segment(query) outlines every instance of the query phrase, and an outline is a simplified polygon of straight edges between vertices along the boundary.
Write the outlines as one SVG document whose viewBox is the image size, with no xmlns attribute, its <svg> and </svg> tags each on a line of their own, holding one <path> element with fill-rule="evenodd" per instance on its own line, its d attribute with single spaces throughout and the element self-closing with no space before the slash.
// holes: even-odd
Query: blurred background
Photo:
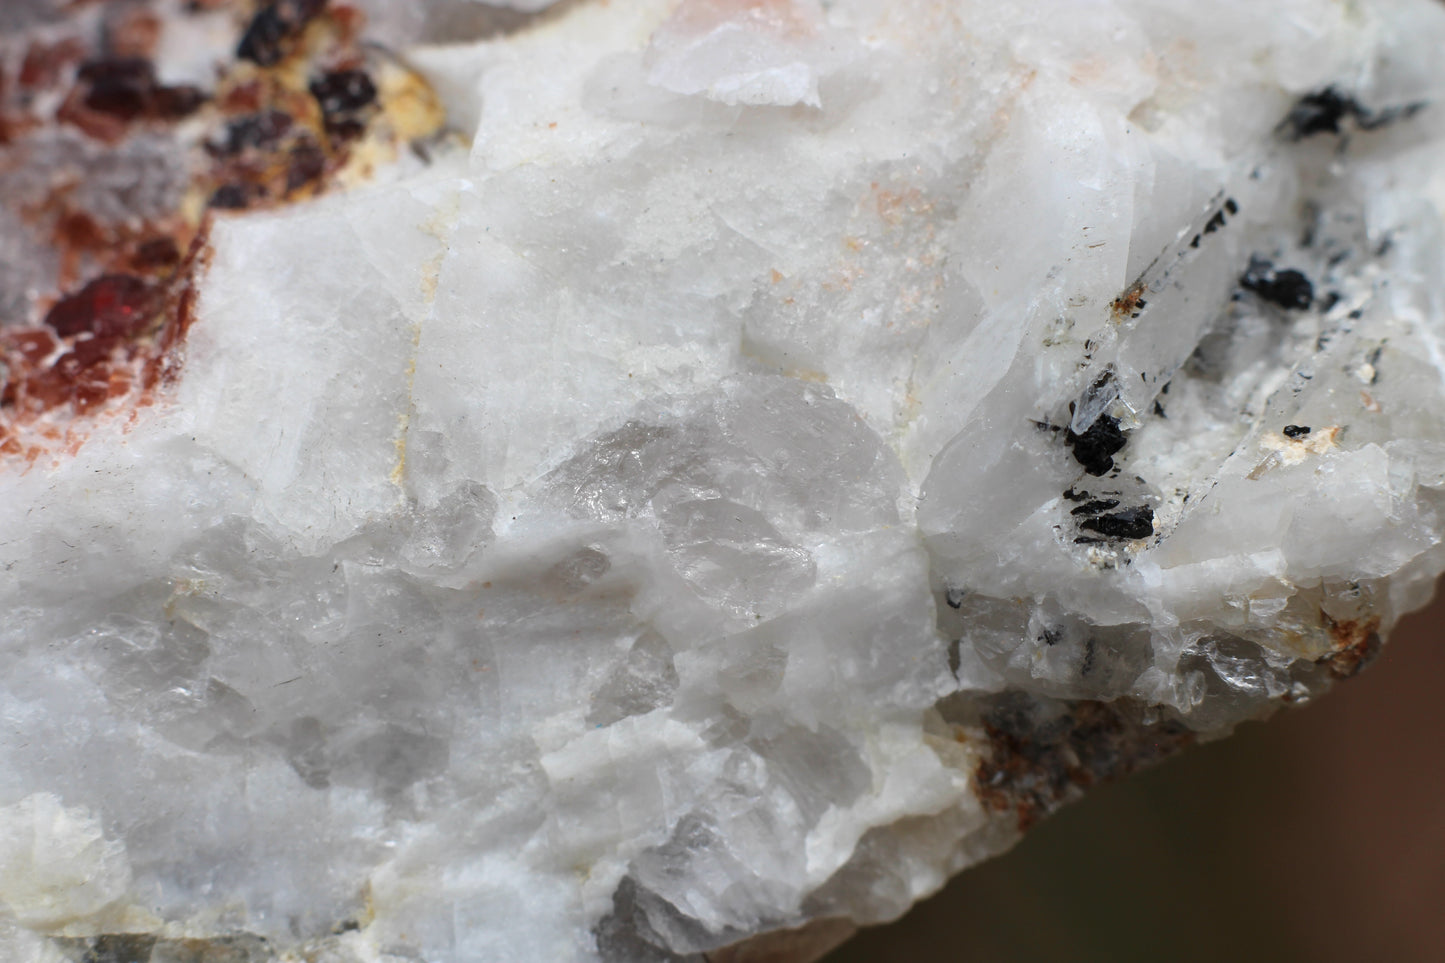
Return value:
<svg viewBox="0 0 1445 963">
<path fill-rule="evenodd" d="M 1438 598 L 1429 608 L 1403 621 L 1375 664 L 1312 705 L 1241 727 L 1232 738 L 1192 749 L 1162 766 L 1100 789 L 1033 829 L 1012 852 L 964 873 L 893 925 L 865 930 L 825 959 L 825 963 L 1019 963 L 1085 961 L 1264 961 L 1445 963 L 1445 599 Z"/>
</svg>

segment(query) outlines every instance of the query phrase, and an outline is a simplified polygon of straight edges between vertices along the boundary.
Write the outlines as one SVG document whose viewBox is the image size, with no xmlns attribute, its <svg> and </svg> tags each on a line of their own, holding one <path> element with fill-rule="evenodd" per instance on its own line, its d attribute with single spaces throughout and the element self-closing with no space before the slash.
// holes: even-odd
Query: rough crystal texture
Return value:
<svg viewBox="0 0 1445 963">
<path fill-rule="evenodd" d="M 142 959 L 262 960 L 292 952 L 327 961 L 694 961 L 759 933 L 834 919 L 885 921 L 1085 788 L 1353 675 L 1445 567 L 1445 385 L 1444 88 L 1445 8 L 1425 0 L 940 2 L 932 0 L 579 0 L 471 44 L 410 47 L 404 57 L 444 98 L 456 137 L 368 186 L 273 210 L 212 216 L 207 265 L 175 377 L 147 407 L 78 412 L 66 446 L 9 458 L 0 472 L 0 956 L 47 962 L 122 951 Z M 431 39 L 466 6 L 372 3 L 375 21 Z M 10 30 L 50 20 L 52 5 L 36 0 L 0 14 Z M 162 196 L 174 177 L 162 158 L 145 162 Z"/>
</svg>

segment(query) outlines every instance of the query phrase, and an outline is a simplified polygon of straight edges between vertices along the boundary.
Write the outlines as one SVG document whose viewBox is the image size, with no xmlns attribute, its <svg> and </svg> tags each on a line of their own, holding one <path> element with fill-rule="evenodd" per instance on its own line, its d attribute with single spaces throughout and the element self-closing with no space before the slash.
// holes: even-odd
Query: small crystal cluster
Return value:
<svg viewBox="0 0 1445 963">
<path fill-rule="evenodd" d="M 944 2 L 940 0 L 574 0 L 560 4 L 238 2 L 111 4 L 62 17 L 58 2 L 27 0 L 1 9 L 0 184 L 24 183 L 42 203 L 0 209 L 0 406 L 0 956 L 18 961 L 307 959 L 339 963 L 720 960 L 783 929 L 801 961 L 861 924 L 889 919 L 1084 790 L 1352 676 L 1445 569 L 1445 113 L 1445 6 L 1426 0 Z M 84 46 L 100 29 L 144 48 L 121 64 Z M 45 239 L 80 210 L 103 233 Z M 32 50 L 34 93 L 15 94 Z"/>
</svg>

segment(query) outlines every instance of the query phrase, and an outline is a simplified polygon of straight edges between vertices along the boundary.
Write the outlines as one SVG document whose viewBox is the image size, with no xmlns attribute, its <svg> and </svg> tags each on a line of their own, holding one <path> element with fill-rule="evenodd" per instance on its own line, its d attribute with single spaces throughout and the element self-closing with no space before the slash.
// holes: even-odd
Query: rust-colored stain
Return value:
<svg viewBox="0 0 1445 963">
<path fill-rule="evenodd" d="M 1196 742 L 1195 733 L 1177 721 L 1145 722 L 1142 706 L 1124 699 L 1113 703 L 1085 700 L 1065 704 L 1035 703 L 1027 696 L 1009 693 L 996 699 L 983 720 L 990 750 L 974 774 L 978 796 L 992 811 L 1016 813 L 1019 830 L 1024 831 L 1092 786 L 1113 780 L 1161 761 Z"/>
<path fill-rule="evenodd" d="M 1116 324 L 1128 318 L 1136 318 L 1147 304 L 1144 298 L 1148 286 L 1141 280 L 1136 282 L 1122 294 L 1111 303 L 1111 318 Z"/>
<path fill-rule="evenodd" d="M 908 217 L 914 218 L 927 216 L 933 212 L 933 204 L 917 187 L 905 186 L 895 190 L 884 188 L 875 182 L 870 185 L 878 217 L 891 227 L 899 226 Z"/>
<path fill-rule="evenodd" d="M 14 63 L 0 61 L 0 174 L 40 188 L 0 199 L 38 247 L 53 254 L 54 277 L 38 291 L 27 291 L 24 314 L 0 317 L 0 455 L 32 461 L 43 454 L 72 451 L 84 440 L 89 423 L 100 414 L 125 414 L 146 406 L 177 372 L 186 332 L 194 319 L 196 287 L 208 263 L 207 237 L 212 219 L 296 203 L 355 179 L 406 141 L 434 135 L 444 120 L 435 97 L 420 79 L 360 40 L 365 17 L 355 8 L 328 0 L 206 0 L 185 5 L 177 17 L 230 15 L 234 41 L 220 55 L 213 84 L 164 83 L 154 57 L 166 25 L 149 2 L 77 7 L 66 37 L 53 30 L 30 43 Z M 127 177 L 101 189 L 72 170 L 48 169 L 42 157 L 79 135 L 77 147 L 106 160 L 109 152 L 147 146 L 177 162 L 182 178 L 163 209 L 138 214 Z"/>
<path fill-rule="evenodd" d="M 1379 631 L 1381 621 L 1378 616 L 1355 620 L 1336 621 L 1325 615 L 1325 622 L 1331 643 L 1335 651 L 1319 660 L 1336 679 L 1351 678 L 1370 665 L 1378 656 L 1383 646 L 1383 639 Z"/>
</svg>

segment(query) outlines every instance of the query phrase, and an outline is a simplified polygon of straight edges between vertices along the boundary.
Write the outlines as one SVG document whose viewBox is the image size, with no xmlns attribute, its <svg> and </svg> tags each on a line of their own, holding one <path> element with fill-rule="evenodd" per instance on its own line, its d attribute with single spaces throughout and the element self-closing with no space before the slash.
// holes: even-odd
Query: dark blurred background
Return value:
<svg viewBox="0 0 1445 963">
<path fill-rule="evenodd" d="M 1194 748 L 1160 767 L 1100 789 L 1036 827 L 1011 853 L 962 874 L 938 894 L 892 925 L 865 930 L 825 959 L 825 963 L 953 963 L 1257 961 L 1445 963 L 1445 599 L 1437 598 L 1430 608 L 1403 621 L 1375 665 L 1314 704 L 1243 726 L 1229 739 Z"/>
</svg>

